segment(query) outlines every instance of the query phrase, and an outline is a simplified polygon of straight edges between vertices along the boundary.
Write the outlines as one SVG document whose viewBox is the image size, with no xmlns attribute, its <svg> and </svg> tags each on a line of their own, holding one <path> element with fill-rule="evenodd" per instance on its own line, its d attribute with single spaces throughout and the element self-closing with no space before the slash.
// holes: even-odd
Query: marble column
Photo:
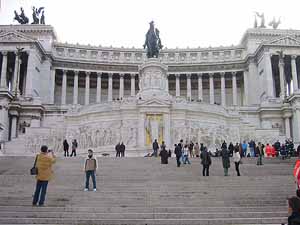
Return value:
<svg viewBox="0 0 300 225">
<path fill-rule="evenodd" d="M 135 95 L 135 80 L 136 74 L 132 73 L 134 74 L 131 74 L 131 96 L 134 97 Z"/>
<path fill-rule="evenodd" d="M 119 93 L 119 98 L 120 100 L 124 98 L 124 74 L 120 74 L 120 78 Z"/>
<path fill-rule="evenodd" d="M 111 102 L 112 100 L 112 86 L 113 78 L 112 80 L 113 76 L 113 73 L 108 73 L 108 101 Z"/>
<path fill-rule="evenodd" d="M 214 73 L 209 73 L 209 90 L 210 104 L 214 104 L 214 82 L 213 77 Z"/>
<path fill-rule="evenodd" d="M 32 97 L 34 94 L 33 82 L 34 78 L 34 73 L 36 66 L 35 68 L 36 63 L 36 59 L 35 56 L 34 51 L 27 51 L 28 58 L 27 65 L 26 81 L 25 94 L 28 97 Z M 54 78 L 54 83 L 55 81 L 55 76 Z M 55 82 L 54 85 L 55 87 Z"/>
<path fill-rule="evenodd" d="M 16 52 L 15 55 L 16 53 L 15 60 L 14 72 L 13 79 L 13 84 L 12 88 L 14 95 L 17 95 L 18 96 L 20 92 L 19 89 L 18 85 L 19 83 L 19 72 L 21 60 L 18 56 Z"/>
<path fill-rule="evenodd" d="M 203 101 L 203 94 L 202 79 L 202 73 L 199 73 L 198 76 L 198 99 L 199 101 Z"/>
<path fill-rule="evenodd" d="M 165 88 L 167 93 L 169 93 L 169 79 L 168 81 L 169 74 L 167 74 L 166 77 L 166 83 Z"/>
<path fill-rule="evenodd" d="M 179 97 L 180 95 L 180 74 L 175 74 L 176 78 L 176 97 Z"/>
<path fill-rule="evenodd" d="M 237 87 L 236 76 L 236 72 L 234 72 L 236 71 L 232 72 L 232 83 L 233 99 L 233 105 L 236 106 L 237 106 Z"/>
<path fill-rule="evenodd" d="M 297 56 L 296 55 L 292 55 L 291 58 L 291 62 L 292 74 L 293 84 L 293 88 L 294 92 L 298 90 L 298 78 L 296 64 L 296 60 Z"/>
<path fill-rule="evenodd" d="M 285 130 L 286 138 L 291 138 L 290 123 L 290 118 L 288 117 L 286 117 L 284 118 L 285 122 Z"/>
<path fill-rule="evenodd" d="M 66 104 L 66 93 L 67 89 L 66 91 L 67 87 L 67 74 L 66 76 L 67 70 L 63 70 L 62 85 L 61 101 L 61 104 L 64 105 Z"/>
<path fill-rule="evenodd" d="M 102 73 L 101 72 L 97 72 L 97 83 L 96 98 L 96 103 L 100 103 L 101 101 L 101 77 Z"/>
<path fill-rule="evenodd" d="M 73 94 L 73 104 L 76 105 L 78 104 L 78 81 L 79 71 L 74 71 L 74 79 Z"/>
<path fill-rule="evenodd" d="M 17 116 L 13 115 L 12 117 L 11 128 L 11 138 L 17 138 Z"/>
<path fill-rule="evenodd" d="M 2 66 L 1 75 L 0 86 L 1 88 L 5 88 L 6 90 L 7 86 L 7 78 L 6 80 L 7 73 L 6 75 L 7 69 L 7 52 L 2 52 L 3 59 L 2 62 Z"/>
<path fill-rule="evenodd" d="M 89 105 L 90 91 L 90 72 L 86 72 L 85 85 L 85 101 L 84 103 L 85 105 Z"/>
<path fill-rule="evenodd" d="M 50 104 L 54 104 L 55 102 L 55 83 L 56 73 L 56 69 L 52 67 L 51 66 L 50 73 Z M 26 95 L 26 90 L 25 93 Z"/>
<path fill-rule="evenodd" d="M 186 74 L 187 82 L 187 99 L 190 100 L 191 100 L 192 95 L 191 94 L 191 74 Z"/>
<path fill-rule="evenodd" d="M 282 100 L 285 99 L 286 94 L 285 91 L 285 82 L 284 67 L 284 61 L 283 59 L 279 59 L 279 69 L 280 85 L 280 97 Z"/>
<path fill-rule="evenodd" d="M 246 69 L 243 73 L 244 85 L 244 97 L 245 95 L 244 100 L 244 105 L 248 105 L 249 103 L 249 95 L 248 80 L 249 73 Z"/>
<path fill-rule="evenodd" d="M 274 83 L 272 69 L 271 58 L 271 54 L 269 52 L 265 52 L 264 55 L 265 69 L 264 67 L 265 81 L 264 85 L 266 88 L 266 92 L 268 97 L 274 97 Z"/>
<path fill-rule="evenodd" d="M 226 94 L 225 79 L 225 72 L 221 72 L 220 74 L 221 78 L 221 104 L 224 108 L 226 105 Z"/>
</svg>

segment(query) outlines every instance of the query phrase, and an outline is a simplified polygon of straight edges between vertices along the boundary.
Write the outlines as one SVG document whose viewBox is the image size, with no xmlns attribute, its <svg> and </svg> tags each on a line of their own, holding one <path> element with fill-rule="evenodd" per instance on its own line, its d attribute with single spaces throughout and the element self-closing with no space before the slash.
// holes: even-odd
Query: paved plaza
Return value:
<svg viewBox="0 0 300 225">
<path fill-rule="evenodd" d="M 224 177 L 221 158 L 213 158 L 210 177 L 201 177 L 202 168 L 198 158 L 191 159 L 192 164 L 177 168 L 175 158 L 171 158 L 168 165 L 160 165 L 160 158 L 116 158 L 104 157 L 98 158 L 100 167 L 97 173 L 97 192 L 83 192 L 84 185 L 83 158 L 58 158 L 54 167 L 55 177 L 49 184 L 45 207 L 32 207 L 32 196 L 34 189 L 35 181 L 34 177 L 29 175 L 29 170 L 32 166 L 34 158 L 30 157 L 0 157 L 0 224 L 129 224 L 223 224 L 279 224 L 287 222 L 287 197 L 295 195 L 295 186 L 293 181 L 292 170 L 295 159 L 264 159 L 264 166 L 257 166 L 254 158 L 244 160 L 240 168 L 242 177 L 237 177 L 231 161 L 230 177 Z"/>
</svg>

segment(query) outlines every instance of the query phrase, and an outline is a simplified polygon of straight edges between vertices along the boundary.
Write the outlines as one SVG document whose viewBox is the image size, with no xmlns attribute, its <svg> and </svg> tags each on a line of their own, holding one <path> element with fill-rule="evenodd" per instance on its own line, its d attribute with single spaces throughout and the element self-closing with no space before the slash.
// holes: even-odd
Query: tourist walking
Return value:
<svg viewBox="0 0 300 225">
<path fill-rule="evenodd" d="M 168 160 L 169 154 L 164 145 L 161 149 L 160 153 L 159 154 L 160 158 L 161 156 L 161 164 L 168 164 Z"/>
<path fill-rule="evenodd" d="M 153 151 L 153 156 L 156 157 L 157 157 L 158 149 L 159 149 L 159 145 L 157 141 L 157 139 L 155 139 L 152 145 Z"/>
<path fill-rule="evenodd" d="M 228 147 L 230 157 L 231 156 L 233 155 L 234 150 L 234 146 L 232 142 L 231 141 Z"/>
<path fill-rule="evenodd" d="M 51 179 L 53 175 L 52 166 L 55 162 L 56 160 L 56 156 L 55 156 L 53 151 L 48 151 L 48 147 L 44 144 L 41 148 L 41 153 L 36 156 L 35 167 L 37 168 L 37 172 L 36 179 L 37 180 L 36 184 L 36 188 L 33 196 L 33 200 L 32 205 L 36 207 L 38 203 L 40 207 L 44 205 L 47 189 L 48 183 Z"/>
<path fill-rule="evenodd" d="M 98 165 L 97 159 L 96 158 L 93 154 L 93 150 L 91 149 L 88 150 L 88 155 L 86 159 L 85 160 L 84 169 L 86 176 L 85 188 L 84 191 L 88 191 L 89 189 L 89 183 L 90 177 L 92 178 L 93 186 L 93 191 L 96 191 L 96 172 Z"/>
<path fill-rule="evenodd" d="M 288 220 L 288 225 L 299 225 L 300 223 L 300 199 L 297 197 L 292 197 L 288 199 L 288 211 L 289 215 Z"/>
<path fill-rule="evenodd" d="M 253 140 L 249 140 L 251 141 L 247 144 L 249 144 L 250 154 L 251 157 L 254 157 L 255 155 L 254 150 L 255 152 L 255 142 Z"/>
<path fill-rule="evenodd" d="M 194 144 L 191 140 L 190 143 L 188 146 L 189 154 L 191 158 L 194 157 L 195 157 L 193 150 L 194 148 Z"/>
<path fill-rule="evenodd" d="M 181 149 L 179 145 L 175 144 L 174 146 L 175 146 L 174 152 L 176 156 L 177 166 L 178 167 L 180 167 L 181 163 L 180 161 L 181 157 L 182 154 Z"/>
<path fill-rule="evenodd" d="M 120 149 L 121 157 L 125 157 L 125 153 L 126 147 L 124 143 L 122 142 L 120 146 Z"/>
<path fill-rule="evenodd" d="M 63 141 L 63 142 L 64 157 L 69 157 L 69 145 L 66 139 Z"/>
<path fill-rule="evenodd" d="M 235 148 L 235 150 L 233 154 L 233 160 L 235 164 L 235 168 L 237 173 L 237 176 L 240 176 L 239 166 L 241 161 L 241 157 L 239 151 L 239 149 Z"/>
<path fill-rule="evenodd" d="M 247 145 L 246 141 L 243 141 L 242 148 L 243 153 L 242 157 L 246 157 L 247 155 Z"/>
<path fill-rule="evenodd" d="M 200 155 L 201 161 L 201 165 L 202 163 L 203 168 L 202 172 L 203 176 L 209 176 L 209 168 L 211 164 L 212 163 L 210 154 L 208 152 L 206 146 L 203 151 L 202 151 Z"/>
<path fill-rule="evenodd" d="M 116 157 L 120 157 L 120 141 L 115 147 L 116 153 Z"/>
<path fill-rule="evenodd" d="M 262 164 L 263 150 L 263 144 L 262 146 L 261 142 L 259 142 L 257 148 L 257 154 L 258 156 L 257 165 L 264 165 Z"/>
<path fill-rule="evenodd" d="M 221 152 L 222 159 L 222 163 L 224 171 L 224 176 L 228 176 L 228 170 L 230 167 L 230 160 L 229 151 L 227 149 L 223 148 Z"/>
<path fill-rule="evenodd" d="M 183 151 L 183 164 L 187 164 L 185 163 L 191 164 L 190 160 L 189 159 L 189 152 L 188 145 L 185 145 Z"/>
<path fill-rule="evenodd" d="M 196 157 L 199 157 L 200 155 L 200 148 L 198 142 L 196 142 L 196 144 L 194 146 L 194 153 Z"/>
<path fill-rule="evenodd" d="M 74 156 L 73 155 L 73 153 L 75 158 L 76 156 L 76 152 L 78 145 L 77 141 L 75 138 L 72 143 L 72 151 L 70 157 Z"/>
</svg>

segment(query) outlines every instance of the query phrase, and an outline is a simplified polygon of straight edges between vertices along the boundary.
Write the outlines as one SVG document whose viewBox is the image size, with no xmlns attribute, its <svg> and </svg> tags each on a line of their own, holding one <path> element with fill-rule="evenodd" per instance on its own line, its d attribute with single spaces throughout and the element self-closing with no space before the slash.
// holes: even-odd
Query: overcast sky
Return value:
<svg viewBox="0 0 300 225">
<path fill-rule="evenodd" d="M 17 21 L 13 21 L 14 15 L 13 11 L 22 6 L 25 10 L 26 15 L 30 18 L 30 22 L 32 22 L 32 6 L 38 7 L 45 6 L 45 16 L 46 24 L 52 25 L 55 29 L 60 42 L 76 43 L 85 44 L 120 47 L 130 47 L 141 48 L 144 42 L 145 34 L 149 27 L 149 23 L 152 19 L 157 27 L 160 31 L 160 35 L 163 45 L 168 48 L 207 47 L 226 46 L 239 43 L 245 30 L 254 26 L 254 11 L 265 12 L 266 24 L 275 16 L 276 18 L 281 17 L 282 23 L 279 28 L 286 29 L 300 29 L 300 0 L 288 0 L 284 1 L 274 0 L 173 0 L 78 0 L 1 0 L 0 20 L 0 24 L 17 24 Z"/>
</svg>

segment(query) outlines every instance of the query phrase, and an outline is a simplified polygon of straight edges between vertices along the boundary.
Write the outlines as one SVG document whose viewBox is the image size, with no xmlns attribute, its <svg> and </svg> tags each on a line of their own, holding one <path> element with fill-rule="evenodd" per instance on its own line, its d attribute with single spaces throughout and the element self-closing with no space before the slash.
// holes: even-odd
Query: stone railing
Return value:
<svg viewBox="0 0 300 225">
<path fill-rule="evenodd" d="M 55 58 L 73 61 L 82 60 L 111 63 L 131 63 L 138 64 L 143 63 L 146 59 L 146 51 L 142 49 L 128 48 L 112 48 L 98 47 L 75 45 L 55 43 L 52 54 Z M 187 63 L 191 64 L 196 63 L 215 62 L 219 62 L 236 61 L 244 59 L 245 55 L 245 50 L 240 47 L 231 47 L 229 48 L 222 47 L 218 48 L 209 48 L 187 49 L 165 49 L 160 52 L 159 58 L 162 63 L 170 63 L 168 64 L 177 63 Z"/>
</svg>

